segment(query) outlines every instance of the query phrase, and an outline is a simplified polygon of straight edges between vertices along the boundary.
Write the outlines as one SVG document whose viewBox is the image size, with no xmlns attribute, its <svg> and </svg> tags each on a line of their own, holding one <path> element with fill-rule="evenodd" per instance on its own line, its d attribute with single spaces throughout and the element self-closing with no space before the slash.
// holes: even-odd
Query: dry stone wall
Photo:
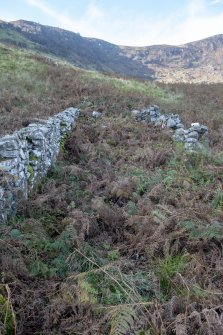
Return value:
<svg viewBox="0 0 223 335">
<path fill-rule="evenodd" d="M 138 121 L 145 122 L 149 122 L 156 126 L 160 126 L 163 128 L 168 128 L 174 131 L 172 138 L 175 142 L 179 142 L 183 144 L 185 149 L 189 151 L 193 151 L 195 150 L 207 148 L 209 143 L 208 136 L 208 126 L 202 125 L 198 122 L 192 123 L 188 129 L 185 129 L 185 125 L 182 122 L 179 115 L 170 113 L 171 114 L 162 114 L 159 106 L 153 105 L 148 108 L 143 110 L 134 110 L 131 112 L 133 117 Z"/>
<path fill-rule="evenodd" d="M 35 119 L 29 126 L 13 133 L 0 138 L 0 223 L 5 221 L 11 214 L 15 213 L 20 201 L 28 198 L 29 194 L 37 183 L 40 182 L 47 173 L 49 169 L 55 162 L 59 153 L 60 148 L 63 144 L 65 139 L 65 135 L 75 126 L 76 120 L 79 116 L 80 111 L 75 108 L 69 108 L 47 120 Z M 137 121 L 146 122 L 150 122 L 156 126 L 166 127 L 171 129 L 175 132 L 172 137 L 174 141 L 182 142 L 186 150 L 196 150 L 208 145 L 208 128 L 198 123 L 193 123 L 189 129 L 186 130 L 178 114 L 161 114 L 160 108 L 154 104 L 148 108 L 143 110 L 133 110 L 132 115 Z M 102 114 L 93 110 L 92 117 L 97 118 Z"/>
<path fill-rule="evenodd" d="M 62 143 L 65 136 L 74 126 L 80 112 L 77 108 L 68 108 L 62 112 L 46 120 L 41 120 L 37 119 L 27 127 L 13 133 L 0 138 L 0 222 L 4 222 L 11 214 L 15 213 L 19 202 L 22 200 L 27 199 L 34 186 L 45 176 L 50 168 L 56 160 Z"/>
</svg>

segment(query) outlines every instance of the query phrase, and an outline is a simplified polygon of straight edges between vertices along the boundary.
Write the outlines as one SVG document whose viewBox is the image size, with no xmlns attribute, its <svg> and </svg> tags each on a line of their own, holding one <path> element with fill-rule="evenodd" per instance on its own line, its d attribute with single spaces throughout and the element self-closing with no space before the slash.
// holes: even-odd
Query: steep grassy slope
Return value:
<svg viewBox="0 0 223 335">
<path fill-rule="evenodd" d="M 119 47 L 115 45 L 102 40 L 85 38 L 75 33 L 61 29 L 42 25 L 35 23 L 21 20 L 10 23 L 0 23 L 0 41 L 48 54 L 56 56 L 63 59 L 68 62 L 79 67 L 91 70 L 97 70 L 110 73 L 119 73 L 124 76 L 151 79 L 151 75 L 153 74 L 153 70 L 150 70 L 140 62 L 135 62 L 121 54 Z"/>
<path fill-rule="evenodd" d="M 18 49 L 12 48 L 0 43 L 0 69 L 1 73 L 0 88 L 0 110 L 1 114 L 0 135 L 20 128 L 33 118 L 37 117 L 44 118 L 56 113 L 70 106 L 80 107 L 85 111 L 97 110 L 113 112 L 124 112 L 153 103 L 157 103 L 165 110 L 182 114 L 188 125 L 192 121 L 198 120 L 209 126 L 211 130 L 211 138 L 215 141 L 222 132 L 223 98 L 223 84 L 199 85 L 178 84 L 174 85 L 158 85 L 152 82 L 129 80 L 114 77 L 110 77 L 94 71 L 85 71 L 63 63 L 57 59 L 40 56 Z"/>
<path fill-rule="evenodd" d="M 115 78 L 111 78 L 95 72 L 88 72 L 62 63 L 62 61 L 36 55 L 20 49 L 11 48 L 3 44 L 0 44 L 0 68 L 1 74 L 0 89 L 0 106 L 1 116 L 0 133 L 7 132 L 20 127 L 33 117 L 47 117 L 58 112 L 67 107 L 74 106 L 83 108 L 104 109 L 110 109 L 111 111 L 116 109 L 116 99 L 124 109 L 130 109 L 142 104 L 145 99 L 149 101 L 150 97 L 155 99 L 156 95 L 166 96 L 164 90 L 150 82 L 142 83 Z M 127 95 L 123 101 L 123 91 Z"/>
<path fill-rule="evenodd" d="M 25 114 L 18 119 L 48 115 L 67 105 L 82 106 L 82 114 L 76 128 L 61 147 L 61 155 L 57 164 L 26 204 L 22 203 L 18 215 L 0 228 L 0 281 L 0 327 L 2 334 L 34 335 L 80 335 L 168 335 L 221 334 L 223 329 L 222 318 L 222 275 L 223 211 L 222 170 L 223 158 L 222 105 L 221 85 L 182 85 L 164 86 L 108 77 L 94 72 L 79 71 L 63 65 L 57 66 L 18 50 L 5 49 L 7 56 L 4 60 L 7 70 L 2 78 L 10 74 L 10 58 L 14 73 L 18 73 L 11 93 L 12 78 L 2 79 L 2 88 L 8 83 L 8 104 L 11 109 L 5 126 L 16 128 L 13 119 L 17 117 L 12 94 L 17 90 L 20 99 L 30 97 L 20 108 Z M 138 123 L 130 116 L 130 110 L 137 107 L 144 107 L 153 102 L 160 104 L 163 109 L 180 113 L 185 122 L 202 121 L 210 127 L 210 151 L 187 153 L 181 147 L 171 142 L 171 130 L 157 128 L 145 123 Z M 95 120 L 90 116 L 93 109 L 102 110 L 102 118 Z M 28 111 L 33 100 L 40 108 L 32 108 L 30 117 Z M 16 58 L 21 65 L 15 68 Z M 41 92 L 41 81 L 44 88 Z"/>
</svg>

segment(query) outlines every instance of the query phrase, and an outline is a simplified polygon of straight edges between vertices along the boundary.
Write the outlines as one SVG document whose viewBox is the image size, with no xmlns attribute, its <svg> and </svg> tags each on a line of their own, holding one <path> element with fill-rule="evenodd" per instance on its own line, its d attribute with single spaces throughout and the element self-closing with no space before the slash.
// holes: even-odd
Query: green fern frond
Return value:
<svg viewBox="0 0 223 335">
<path fill-rule="evenodd" d="M 126 307 L 121 306 L 123 307 L 118 307 L 113 310 L 110 314 L 110 319 L 111 325 L 110 334 L 108 335 L 126 335 L 127 332 L 133 328 L 136 318 L 136 314 L 134 309 L 130 306 L 124 306 Z"/>
<path fill-rule="evenodd" d="M 79 298 L 81 302 L 89 302 L 93 304 L 96 304 L 97 302 L 97 295 L 98 293 L 96 289 L 87 281 L 83 279 L 78 283 L 78 285 L 80 290 L 79 293 Z"/>
</svg>

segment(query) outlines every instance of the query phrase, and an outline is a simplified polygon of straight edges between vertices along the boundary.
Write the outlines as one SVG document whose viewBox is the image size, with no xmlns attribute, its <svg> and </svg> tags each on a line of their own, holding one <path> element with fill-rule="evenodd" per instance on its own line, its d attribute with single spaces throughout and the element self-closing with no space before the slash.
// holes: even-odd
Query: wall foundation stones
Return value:
<svg viewBox="0 0 223 335">
<path fill-rule="evenodd" d="M 80 112 L 77 108 L 69 108 L 47 120 L 36 120 L 27 127 L 15 132 L 11 135 L 7 135 L 0 138 L 0 222 L 4 222 L 11 214 L 15 213 L 19 201 L 27 199 L 30 192 L 33 188 L 47 173 L 49 169 L 55 162 L 59 153 L 61 142 L 66 134 L 73 128 Z"/>
<path fill-rule="evenodd" d="M 176 142 L 180 142 L 184 144 L 185 149 L 191 151 L 204 148 L 208 143 L 208 127 L 204 126 L 197 122 L 196 123 L 192 123 L 190 128 L 186 129 L 180 118 L 178 114 L 161 114 L 160 108 L 156 105 L 151 105 L 148 109 L 142 110 L 134 110 L 131 112 L 133 117 L 138 121 L 145 122 L 150 122 L 156 126 L 160 126 L 163 128 L 171 128 L 174 132 L 172 139 Z"/>
</svg>

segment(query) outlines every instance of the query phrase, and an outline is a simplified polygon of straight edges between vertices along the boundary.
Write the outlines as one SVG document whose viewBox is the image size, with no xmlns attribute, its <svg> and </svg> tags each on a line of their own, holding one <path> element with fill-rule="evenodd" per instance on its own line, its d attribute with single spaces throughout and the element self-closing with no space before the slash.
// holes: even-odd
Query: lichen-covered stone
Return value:
<svg viewBox="0 0 223 335">
<path fill-rule="evenodd" d="M 177 142 L 183 142 L 186 150 L 192 150 L 203 149 L 206 145 L 207 147 L 209 142 L 207 137 L 208 131 L 208 127 L 202 125 L 198 122 L 192 123 L 190 129 L 185 129 L 184 123 L 182 123 L 178 114 L 161 114 L 159 106 L 153 105 L 148 108 L 140 111 L 136 110 L 132 111 L 132 116 L 134 116 L 137 121 L 147 122 L 151 122 L 156 126 L 160 126 L 163 128 L 169 128 L 175 131 L 173 135 L 172 134 L 172 139 Z"/>
<path fill-rule="evenodd" d="M 189 132 L 187 136 L 187 138 L 194 138 L 198 140 L 199 136 L 199 133 L 196 131 L 191 131 L 193 132 Z"/>
<path fill-rule="evenodd" d="M 74 108 L 69 108 L 64 111 L 46 120 L 41 120 L 35 119 L 29 126 L 4 137 L 0 138 L 0 222 L 5 220 L 12 213 L 16 211 L 16 205 L 21 198 L 27 199 L 29 193 L 40 179 L 46 175 L 49 169 L 56 160 L 60 149 L 60 144 L 65 134 L 69 132 L 75 124 L 75 122 L 79 115 L 80 111 Z"/>
</svg>

